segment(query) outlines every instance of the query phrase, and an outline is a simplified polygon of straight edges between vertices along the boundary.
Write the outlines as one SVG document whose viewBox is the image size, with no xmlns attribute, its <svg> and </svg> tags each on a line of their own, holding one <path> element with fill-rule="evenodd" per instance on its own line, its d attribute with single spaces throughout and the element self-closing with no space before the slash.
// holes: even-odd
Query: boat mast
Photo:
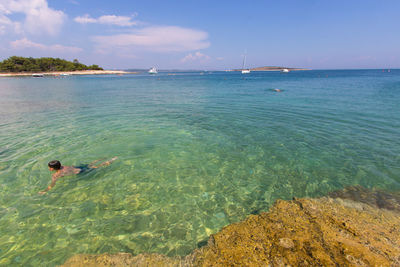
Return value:
<svg viewBox="0 0 400 267">
<path fill-rule="evenodd" d="M 243 61 L 242 70 L 244 69 L 246 61 L 247 50 L 245 50 Z"/>
</svg>

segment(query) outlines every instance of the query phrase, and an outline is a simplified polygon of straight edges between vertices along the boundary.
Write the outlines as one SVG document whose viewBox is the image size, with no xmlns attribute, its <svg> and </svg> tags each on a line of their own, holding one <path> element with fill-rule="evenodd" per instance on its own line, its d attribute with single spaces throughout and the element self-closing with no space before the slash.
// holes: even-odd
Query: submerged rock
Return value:
<svg viewBox="0 0 400 267">
<path fill-rule="evenodd" d="M 368 189 L 361 186 L 350 186 L 342 190 L 331 192 L 328 196 L 335 198 L 350 199 L 359 202 L 365 203 L 376 207 L 400 212 L 400 192 L 391 192 L 391 193 L 378 189 Z"/>
<path fill-rule="evenodd" d="M 295 199 L 291 201 L 278 200 L 269 212 L 256 215 L 250 215 L 246 220 L 225 227 L 218 233 L 211 236 L 206 246 L 195 250 L 189 255 L 183 258 L 170 258 L 162 255 L 152 254 L 142 254 L 135 256 L 128 254 L 77 255 L 68 260 L 63 266 L 400 266 L 400 214 L 397 208 L 399 203 L 395 196 L 385 195 L 385 199 L 390 199 L 388 209 L 382 209 L 382 192 L 377 196 L 377 191 L 371 193 L 378 201 L 369 201 L 367 189 L 363 191 L 364 196 L 361 202 L 353 201 L 354 197 L 345 197 L 354 195 L 361 188 L 352 188 L 341 194 L 337 192 L 330 196 L 335 197 L 339 196 L 343 198 Z"/>
</svg>

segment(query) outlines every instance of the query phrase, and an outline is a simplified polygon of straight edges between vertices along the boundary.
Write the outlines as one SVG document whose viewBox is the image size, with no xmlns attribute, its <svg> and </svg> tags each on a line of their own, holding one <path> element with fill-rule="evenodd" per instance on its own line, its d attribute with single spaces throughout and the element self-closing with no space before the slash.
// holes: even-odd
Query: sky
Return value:
<svg viewBox="0 0 400 267">
<path fill-rule="evenodd" d="M 85 64 L 97 64 L 107 69 L 128 69 L 157 67 L 159 69 L 186 69 L 219 70 L 241 68 L 244 53 L 246 53 L 246 67 L 274 66 L 297 67 L 316 69 L 393 68 L 400 68 L 400 0 L 288 0 L 284 1 L 260 0 L 245 1 L 205 0 L 200 1 L 184 0 L 155 0 L 149 1 L 119 0 L 0 0 L 0 61 L 14 55 L 30 57 L 58 57 L 70 60 L 76 59 Z"/>
</svg>

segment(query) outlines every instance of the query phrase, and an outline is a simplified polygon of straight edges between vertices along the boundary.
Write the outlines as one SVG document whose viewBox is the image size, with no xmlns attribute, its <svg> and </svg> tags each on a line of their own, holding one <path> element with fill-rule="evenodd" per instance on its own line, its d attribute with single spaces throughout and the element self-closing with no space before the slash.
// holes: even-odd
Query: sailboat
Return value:
<svg viewBox="0 0 400 267">
<path fill-rule="evenodd" d="M 147 72 L 150 74 L 157 74 L 158 72 L 156 68 L 154 67 L 153 67 Z"/>
<path fill-rule="evenodd" d="M 242 74 L 246 74 L 250 73 L 250 69 L 244 69 L 245 66 L 247 53 L 245 52 L 243 60 L 243 63 L 241 72 Z"/>
</svg>

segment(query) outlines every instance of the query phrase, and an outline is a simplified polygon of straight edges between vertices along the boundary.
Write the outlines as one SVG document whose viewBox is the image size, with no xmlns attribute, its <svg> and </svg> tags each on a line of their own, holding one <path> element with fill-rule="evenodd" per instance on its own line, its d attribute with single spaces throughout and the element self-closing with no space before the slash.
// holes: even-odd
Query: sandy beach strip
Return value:
<svg viewBox="0 0 400 267">
<path fill-rule="evenodd" d="M 81 71 L 66 71 L 46 72 L 33 72 L 13 73 L 0 73 L 0 77 L 10 77 L 27 76 L 31 76 L 34 74 L 39 74 L 45 76 L 50 76 L 71 75 L 95 75 L 112 74 L 117 75 L 130 74 L 134 74 L 138 72 L 131 72 L 115 70 L 83 70 Z"/>
</svg>

